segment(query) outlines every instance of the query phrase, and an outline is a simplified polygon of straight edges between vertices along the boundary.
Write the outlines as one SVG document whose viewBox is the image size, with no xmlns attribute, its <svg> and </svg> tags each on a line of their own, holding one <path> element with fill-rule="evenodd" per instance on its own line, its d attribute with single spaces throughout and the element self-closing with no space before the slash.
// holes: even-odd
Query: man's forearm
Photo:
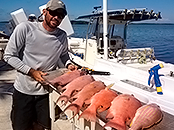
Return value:
<svg viewBox="0 0 174 130">
<path fill-rule="evenodd" d="M 18 57 L 11 56 L 7 55 L 4 55 L 4 60 L 10 65 L 17 70 L 25 74 L 28 74 L 29 71 L 31 67 L 30 67 L 22 62 Z"/>
</svg>

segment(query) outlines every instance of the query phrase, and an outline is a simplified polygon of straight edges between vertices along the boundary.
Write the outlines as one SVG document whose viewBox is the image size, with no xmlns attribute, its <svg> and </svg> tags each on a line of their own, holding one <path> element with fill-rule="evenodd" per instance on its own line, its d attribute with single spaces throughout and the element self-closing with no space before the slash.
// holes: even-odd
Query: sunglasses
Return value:
<svg viewBox="0 0 174 130">
<path fill-rule="evenodd" d="M 64 15 L 65 14 L 59 13 L 56 11 L 48 10 L 50 15 L 54 17 L 56 16 L 60 19 L 62 19 L 66 16 Z"/>
</svg>

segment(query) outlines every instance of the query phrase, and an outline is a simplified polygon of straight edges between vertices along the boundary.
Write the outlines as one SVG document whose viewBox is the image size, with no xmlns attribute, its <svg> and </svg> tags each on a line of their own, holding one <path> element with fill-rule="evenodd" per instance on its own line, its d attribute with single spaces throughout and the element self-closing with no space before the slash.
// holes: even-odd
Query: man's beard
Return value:
<svg viewBox="0 0 174 130">
<path fill-rule="evenodd" d="M 49 20 L 47 15 L 46 13 L 45 18 L 46 23 L 50 28 L 55 29 L 56 29 L 58 25 L 56 26 L 52 26 L 50 22 L 52 19 Z"/>
</svg>

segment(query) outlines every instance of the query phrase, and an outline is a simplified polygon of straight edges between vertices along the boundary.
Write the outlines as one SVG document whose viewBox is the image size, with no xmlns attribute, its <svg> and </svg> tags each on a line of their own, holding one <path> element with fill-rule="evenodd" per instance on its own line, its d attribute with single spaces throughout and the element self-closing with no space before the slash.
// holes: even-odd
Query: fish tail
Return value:
<svg viewBox="0 0 174 130">
<path fill-rule="evenodd" d="M 109 122 L 104 125 L 104 127 L 109 126 L 116 129 L 121 130 L 126 130 L 126 126 L 124 122 L 120 122 L 118 123 L 112 120 L 109 121 Z"/>
<path fill-rule="evenodd" d="M 65 95 L 61 95 L 58 99 L 57 98 L 56 105 L 60 100 L 62 105 L 66 105 L 69 99 L 69 97 Z"/>
<path fill-rule="evenodd" d="M 81 107 L 78 105 L 73 103 L 69 105 L 65 108 L 64 112 L 65 111 L 69 109 L 75 113 L 73 117 L 72 118 L 76 116 L 79 112 Z"/>
<path fill-rule="evenodd" d="M 83 111 L 81 115 L 80 115 L 78 119 L 83 118 L 87 120 L 87 121 L 91 121 L 96 122 L 96 111 L 93 111 L 89 109 L 91 107 L 89 107 L 84 111 Z"/>
</svg>

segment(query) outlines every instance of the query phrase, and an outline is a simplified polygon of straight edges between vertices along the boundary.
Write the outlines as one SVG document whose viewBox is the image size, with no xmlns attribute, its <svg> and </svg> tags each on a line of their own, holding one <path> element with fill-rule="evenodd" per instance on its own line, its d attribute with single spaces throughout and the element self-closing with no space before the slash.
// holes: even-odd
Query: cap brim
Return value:
<svg viewBox="0 0 174 130">
<path fill-rule="evenodd" d="M 49 8 L 50 10 L 55 11 L 60 14 L 63 14 L 65 17 L 67 15 L 67 11 L 66 10 L 62 8 L 54 9 Z"/>
</svg>

